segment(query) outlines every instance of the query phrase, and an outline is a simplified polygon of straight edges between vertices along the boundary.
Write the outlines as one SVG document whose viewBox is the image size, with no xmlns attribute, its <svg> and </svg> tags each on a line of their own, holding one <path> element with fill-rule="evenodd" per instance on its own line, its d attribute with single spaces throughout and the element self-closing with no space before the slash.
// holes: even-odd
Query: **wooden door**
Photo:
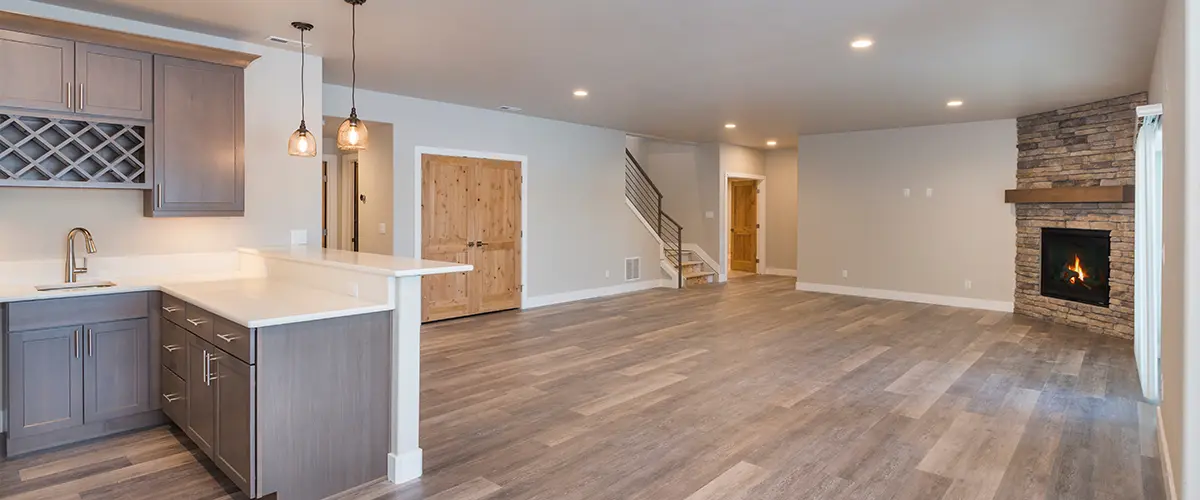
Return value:
<svg viewBox="0 0 1200 500">
<path fill-rule="evenodd" d="M 422 259 L 470 264 L 475 243 L 471 227 L 475 204 L 472 179 L 480 161 L 472 158 L 422 155 Z M 473 313 L 470 299 L 473 283 L 471 272 L 426 276 L 422 278 L 423 321 L 432 321 L 468 315 Z"/>
<path fill-rule="evenodd" d="M 479 161 L 474 174 L 475 203 L 471 215 L 475 240 L 471 262 L 475 267 L 472 277 L 474 282 L 470 288 L 473 302 L 472 313 L 483 313 L 518 308 L 521 304 L 520 278 L 521 274 L 521 166 L 519 162 L 483 159 Z"/>
<path fill-rule="evenodd" d="M 185 381 L 186 423 L 184 429 L 187 434 L 206 455 L 212 455 L 215 432 L 215 403 L 214 392 L 211 386 L 209 356 L 216 349 L 195 335 L 189 333 L 187 344 L 187 364 Z"/>
<path fill-rule="evenodd" d="M 155 188 L 150 201 L 152 216 L 239 216 L 244 212 L 244 100 L 243 71 L 238 68 L 155 55 L 154 60 L 154 174 Z"/>
<path fill-rule="evenodd" d="M 4 106 L 62 112 L 74 112 L 74 94 L 75 42 L 61 39 L 0 30 L 0 106 Z"/>
<path fill-rule="evenodd" d="M 757 181 L 751 180 L 730 180 L 731 197 L 730 233 L 730 254 L 731 268 L 738 271 L 757 272 L 757 238 L 758 232 L 757 209 Z"/>
<path fill-rule="evenodd" d="M 224 352 L 218 352 L 211 362 L 214 378 L 216 424 L 213 457 L 214 462 L 246 494 L 253 496 L 254 460 L 255 387 L 254 367 Z"/>
<path fill-rule="evenodd" d="M 8 428 L 9 438 L 24 437 L 84 425 L 83 390 L 82 328 L 78 326 L 25 332 L 9 333 L 7 358 L 9 417 Z"/>
<path fill-rule="evenodd" d="M 153 56 L 148 53 L 78 42 L 75 47 L 77 92 L 77 110 L 82 113 L 114 117 L 149 120 L 153 117 Z"/>
<path fill-rule="evenodd" d="M 85 423 L 99 422 L 118 417 L 140 413 L 151 409 L 149 382 L 151 374 L 149 363 L 149 329 L 147 319 L 105 323 L 85 326 L 84 386 L 84 407 Z"/>
</svg>

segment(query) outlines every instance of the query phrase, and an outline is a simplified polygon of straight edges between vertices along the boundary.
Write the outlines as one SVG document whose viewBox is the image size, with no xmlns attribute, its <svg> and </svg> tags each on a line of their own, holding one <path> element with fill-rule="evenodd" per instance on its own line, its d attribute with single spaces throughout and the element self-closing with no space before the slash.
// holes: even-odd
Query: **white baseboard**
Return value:
<svg viewBox="0 0 1200 500">
<path fill-rule="evenodd" d="M 651 289 L 661 287 L 674 288 L 668 284 L 668 280 L 656 280 L 650 279 L 606 287 L 532 297 L 523 305 L 522 309 L 528 309 L 572 302 Z"/>
<path fill-rule="evenodd" d="M 1013 312 L 1014 306 L 1012 302 L 998 301 L 970 298 L 888 290 L 851 287 L 825 284 L 797 282 L 796 289 L 800 291 L 805 291 L 866 297 L 881 299 L 932 304 L 966 308 L 1006 312 Z"/>
<path fill-rule="evenodd" d="M 398 454 L 388 453 L 388 475 L 389 481 L 395 484 L 401 484 L 421 477 L 423 468 L 423 452 L 421 447 Z"/>
<path fill-rule="evenodd" d="M 766 267 L 763 274 L 770 275 L 782 276 L 795 277 L 797 276 L 797 270 L 793 269 L 776 268 Z"/>
<path fill-rule="evenodd" d="M 1179 498 L 1174 480 L 1171 458 L 1162 422 L 1163 422 L 1161 406 L 1156 407 L 1157 416 L 1156 427 L 1159 449 L 1160 465 L 1162 470 L 1164 489 L 1168 500 L 1178 500 Z"/>
</svg>

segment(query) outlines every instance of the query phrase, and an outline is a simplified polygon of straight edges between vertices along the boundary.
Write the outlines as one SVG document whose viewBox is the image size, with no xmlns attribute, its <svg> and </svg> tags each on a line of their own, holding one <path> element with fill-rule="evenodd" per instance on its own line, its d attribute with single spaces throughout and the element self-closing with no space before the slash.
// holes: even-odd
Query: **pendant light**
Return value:
<svg viewBox="0 0 1200 500">
<path fill-rule="evenodd" d="M 365 150 L 368 145 L 368 133 L 366 125 L 357 116 L 355 95 L 356 91 L 356 7 L 364 4 L 367 0 L 344 0 L 352 6 L 352 106 L 349 117 L 340 125 L 337 135 L 337 147 L 342 150 L 352 151 Z"/>
<path fill-rule="evenodd" d="M 304 72 L 306 55 L 304 37 L 306 32 L 315 28 L 312 24 L 301 22 L 293 22 L 292 26 L 300 31 L 302 54 L 301 74 L 300 78 L 302 103 L 301 110 L 301 121 L 299 127 L 291 136 L 288 143 L 288 152 L 290 156 L 315 157 L 317 151 L 315 138 L 307 128 L 304 117 L 305 109 L 305 101 Z"/>
</svg>

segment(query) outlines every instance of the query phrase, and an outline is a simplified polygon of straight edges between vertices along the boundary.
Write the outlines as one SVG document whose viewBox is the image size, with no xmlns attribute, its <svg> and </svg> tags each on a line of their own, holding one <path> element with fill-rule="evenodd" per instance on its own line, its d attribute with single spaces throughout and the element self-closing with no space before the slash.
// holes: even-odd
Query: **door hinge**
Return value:
<svg viewBox="0 0 1200 500">
<path fill-rule="evenodd" d="M 322 236 L 328 236 L 328 230 L 326 229 L 322 229 Z"/>
<path fill-rule="evenodd" d="M 322 179 L 323 182 L 327 182 L 328 180 L 328 176 L 323 174 Z"/>
<path fill-rule="evenodd" d="M 517 291 L 523 292 L 524 290 L 524 285 L 522 284 L 523 285 L 519 285 L 519 290 Z"/>
<path fill-rule="evenodd" d="M 756 264 L 760 262 L 759 259 L 756 258 L 755 261 Z"/>
<path fill-rule="evenodd" d="M 761 228 L 761 225 L 760 224 L 756 224 L 756 229 L 759 228 Z"/>
</svg>

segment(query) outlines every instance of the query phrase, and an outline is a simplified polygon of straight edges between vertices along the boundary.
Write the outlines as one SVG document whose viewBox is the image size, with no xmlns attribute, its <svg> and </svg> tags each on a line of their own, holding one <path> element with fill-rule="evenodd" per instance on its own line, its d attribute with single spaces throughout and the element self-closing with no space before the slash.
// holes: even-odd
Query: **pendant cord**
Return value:
<svg viewBox="0 0 1200 500">
<path fill-rule="evenodd" d="M 305 62 L 306 57 L 305 34 L 305 30 L 301 29 L 302 64 L 301 66 L 302 70 L 301 75 L 301 90 L 302 100 L 301 117 L 302 123 L 304 122 L 306 105 L 305 94 Z"/>
<path fill-rule="evenodd" d="M 356 107 L 356 15 L 357 5 L 352 5 L 352 109 Z"/>
</svg>

